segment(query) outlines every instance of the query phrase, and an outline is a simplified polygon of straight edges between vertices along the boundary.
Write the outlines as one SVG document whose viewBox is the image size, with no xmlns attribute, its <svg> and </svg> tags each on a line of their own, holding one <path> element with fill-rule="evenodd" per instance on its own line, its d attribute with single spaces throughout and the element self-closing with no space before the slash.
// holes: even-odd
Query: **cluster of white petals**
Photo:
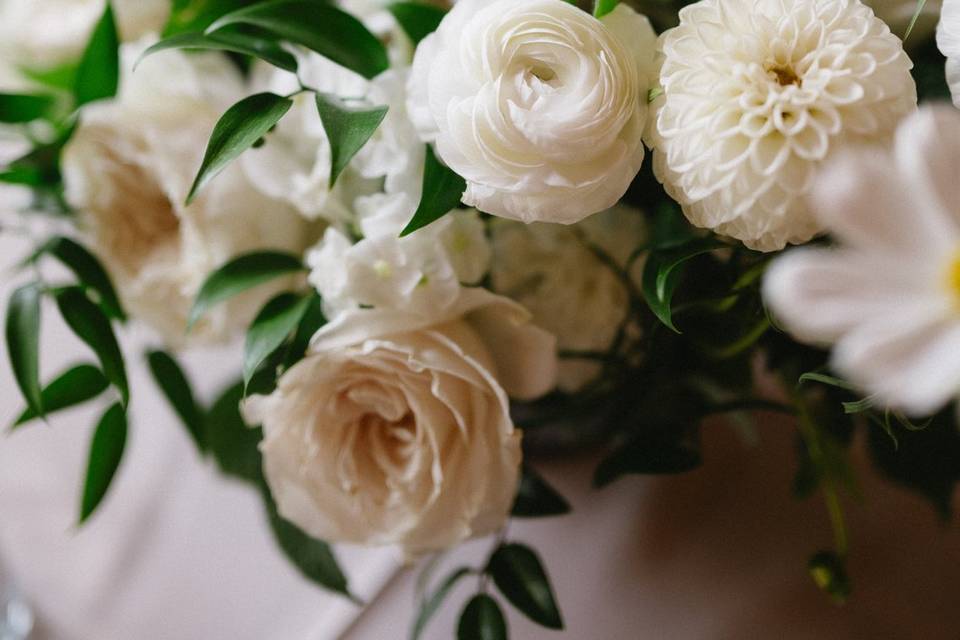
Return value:
<svg viewBox="0 0 960 640">
<path fill-rule="evenodd" d="M 813 201 L 818 218 L 840 244 L 835 248 L 803 248 L 792 250 L 771 265 L 764 284 L 764 297 L 782 324 L 798 339 L 821 344 L 834 344 L 832 365 L 843 375 L 876 397 L 877 402 L 920 415 L 929 414 L 960 394 L 960 183 L 956 169 L 960 166 L 960 113 L 948 107 L 929 107 L 905 120 L 898 131 L 895 152 L 879 155 L 874 148 L 844 156 L 831 163 L 816 186 Z"/>
<path fill-rule="evenodd" d="M 960 106 L 960 0 L 944 0 L 937 32 L 937 43 L 941 52 L 947 57 L 946 68 L 947 80 L 955 105 Z"/>
<path fill-rule="evenodd" d="M 627 274 L 628 263 L 633 253 L 646 239 L 646 226 L 642 213 L 623 204 L 571 226 L 561 226 L 542 223 L 525 224 L 498 219 L 491 224 L 494 256 L 491 268 L 491 286 L 494 291 L 512 298 L 530 310 L 537 324 L 555 335 L 559 352 L 579 352 L 586 357 L 561 356 L 558 375 L 558 387 L 564 392 L 575 393 L 595 379 L 602 369 L 594 355 L 608 353 L 624 326 L 630 307 L 630 296 L 622 278 L 628 274 L 638 285 L 644 261 L 634 260 Z"/>
<path fill-rule="evenodd" d="M 655 82 L 655 35 L 647 19 L 622 4 L 600 21 L 563 0 L 496 1 L 462 0 L 445 17 L 438 30 L 422 41 L 415 54 L 409 87 L 408 110 L 425 140 L 434 142 L 439 157 L 468 182 L 463 202 L 488 213 L 517 220 L 571 223 L 616 204 L 638 171 L 645 153 L 641 139 L 648 113 L 647 91 Z"/>
<path fill-rule="evenodd" d="M 680 25 L 661 35 L 663 93 L 654 137 L 656 173 L 693 224 L 739 239 L 749 247 L 767 251 L 806 241 L 822 229 L 803 200 L 819 167 L 837 148 L 856 142 L 883 142 L 889 139 L 898 121 L 916 107 L 916 88 L 910 73 L 912 65 L 898 37 L 859 0 L 702 0 L 680 11 Z"/>
<path fill-rule="evenodd" d="M 87 235 L 92 250 L 103 260 L 117 286 L 122 301 L 133 316 L 155 328 L 169 345 L 178 346 L 187 340 L 186 326 L 189 309 L 204 280 L 212 271 L 239 254 L 264 248 L 301 253 L 315 238 L 304 219 L 284 204 L 267 198 L 252 187 L 238 165 L 229 167 L 187 207 L 185 200 L 202 159 L 205 141 L 225 109 L 244 96 L 245 88 L 235 68 L 220 54 L 188 54 L 174 51 L 146 59 L 134 74 L 128 70 L 144 46 L 137 44 L 123 46 L 124 77 L 118 98 L 86 106 L 77 130 L 65 150 L 62 163 L 68 203 L 77 210 L 82 232 Z M 246 327 L 271 291 L 260 291 L 240 296 L 205 316 L 188 335 L 192 343 L 225 339 Z"/>
</svg>

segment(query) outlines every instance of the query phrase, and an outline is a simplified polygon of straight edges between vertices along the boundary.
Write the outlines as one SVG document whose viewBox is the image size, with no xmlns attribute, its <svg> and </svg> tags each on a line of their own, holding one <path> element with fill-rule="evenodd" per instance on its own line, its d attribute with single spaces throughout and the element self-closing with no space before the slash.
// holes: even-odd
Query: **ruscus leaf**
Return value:
<svg viewBox="0 0 960 640">
<path fill-rule="evenodd" d="M 330 94 L 316 93 L 316 102 L 322 124 L 326 133 L 331 149 L 331 168 L 329 184 L 332 189 L 336 180 L 352 159 L 374 134 L 386 115 L 388 107 L 384 106 L 372 107 L 353 107 L 335 95 Z"/>
<path fill-rule="evenodd" d="M 26 123 L 46 117 L 56 103 L 55 97 L 47 95 L 35 95 L 0 93 L 0 122 L 9 124 Z"/>
<path fill-rule="evenodd" d="M 598 19 L 614 11 L 619 3 L 619 0 L 596 0 L 594 10 L 594 16 Z"/>
<path fill-rule="evenodd" d="M 501 593 L 520 611 L 532 620 L 545 627 L 558 630 L 563 628 L 563 623 L 548 579 L 538 556 L 533 550 L 523 544 L 512 543 L 501 545 L 491 556 L 487 569 Z"/>
<path fill-rule="evenodd" d="M 75 78 L 74 94 L 77 107 L 96 101 L 115 96 L 119 85 L 120 66 L 119 53 L 120 40 L 111 4 L 108 0 L 105 10 L 95 28 L 78 66 Z"/>
<path fill-rule="evenodd" d="M 227 26 L 242 24 L 254 26 L 271 32 L 283 39 L 310 49 L 370 80 L 389 67 L 389 59 L 383 43 L 366 28 L 358 19 L 331 4 L 309 0 L 268 0 L 224 15 L 208 27 L 207 34 L 214 33 Z"/>
<path fill-rule="evenodd" d="M 193 201 L 199 191 L 245 151 L 251 147 L 274 127 L 293 105 L 292 99 L 269 93 L 260 93 L 248 97 L 230 107 L 217 123 L 212 133 L 200 168 L 188 195 L 187 204 Z"/>
<path fill-rule="evenodd" d="M 263 284 L 279 277 L 304 270 L 303 262 L 293 255 L 276 252 L 267 251 L 249 253 L 237 257 L 218 269 L 208 277 L 202 286 L 190 312 L 188 320 L 188 327 L 193 325 L 212 307 L 256 286 Z"/>
<path fill-rule="evenodd" d="M 434 222 L 458 206 L 466 187 L 466 181 L 452 170 L 441 163 L 437 158 L 432 147 L 427 147 L 421 200 L 413 217 L 401 233 L 401 237 L 405 236 Z"/>
<path fill-rule="evenodd" d="M 506 640 L 508 636 L 506 620 L 499 606 L 495 600 L 486 594 L 476 594 L 468 603 L 461 614 L 458 624 L 457 633 L 457 640 Z"/>
<path fill-rule="evenodd" d="M 411 634 L 411 640 L 419 640 L 422 634 L 430 620 L 440 607 L 445 599 L 460 580 L 464 577 L 474 572 L 466 567 L 461 567 L 448 576 L 434 592 L 431 596 L 423 601 L 413 627 Z"/>
<path fill-rule="evenodd" d="M 208 450 L 213 456 L 221 472 L 228 476 L 244 481 L 259 487 L 263 483 L 262 466 L 262 459 L 258 446 L 262 438 L 261 431 L 246 424 L 240 412 L 240 404 L 244 396 L 244 387 L 241 382 L 230 386 L 219 395 L 206 415 L 204 428 L 205 442 Z"/>
<path fill-rule="evenodd" d="M 387 8 L 410 39 L 416 45 L 428 35 L 436 30 L 446 14 L 445 10 L 440 7 L 422 2 L 392 2 Z"/>
<path fill-rule="evenodd" d="M 41 314 L 40 302 L 41 290 L 39 283 L 31 283 L 16 289 L 12 295 L 8 305 L 5 328 L 7 348 L 14 377 L 30 411 L 41 417 L 45 417 L 40 379 L 39 352 L 39 337 Z"/>
<path fill-rule="evenodd" d="M 685 473 L 702 465 L 702 455 L 700 449 L 699 432 L 694 425 L 663 425 L 656 429 L 647 431 L 628 441 L 618 448 L 598 465 L 594 477 L 595 486 L 602 487 L 627 474 L 650 474 L 657 475 Z"/>
<path fill-rule="evenodd" d="M 642 292 L 645 300 L 652 311 L 661 322 L 676 333 L 681 333 L 673 323 L 671 303 L 685 263 L 694 257 L 707 253 L 724 246 L 718 239 L 706 238 L 692 241 L 679 247 L 664 251 L 652 251 L 648 257 L 642 276 Z"/>
<path fill-rule="evenodd" d="M 293 55 L 271 40 L 231 30 L 223 30 L 213 34 L 195 33 L 183 33 L 169 37 L 151 46 L 142 53 L 134 66 L 138 66 L 143 59 L 156 53 L 172 49 L 229 51 L 258 58 L 286 71 L 296 72 L 298 68 L 297 60 Z"/>
<path fill-rule="evenodd" d="M 82 525 L 93 514 L 106 495 L 122 459 L 126 443 L 128 426 L 124 408 L 119 404 L 113 404 L 101 418 L 94 434 L 89 453 L 79 521 Z"/>
<path fill-rule="evenodd" d="M 195 399 L 189 380 L 176 360 L 168 353 L 161 351 L 152 351 L 147 354 L 148 365 L 155 381 L 189 433 L 197 447 L 202 453 L 206 448 L 204 429 L 204 416 Z"/>
<path fill-rule="evenodd" d="M 44 410 L 48 416 L 55 412 L 75 406 L 92 399 L 96 397 L 105 391 L 109 383 L 98 368 L 89 364 L 81 364 L 70 368 L 58 376 L 42 390 L 42 401 Z M 22 412 L 10 429 L 13 430 L 39 417 L 36 412 L 28 408 Z"/>
<path fill-rule="evenodd" d="M 562 515 L 570 512 L 570 504 L 537 473 L 532 468 L 525 464 L 522 468 L 521 480 L 511 514 L 515 517 L 542 517 Z"/>
<path fill-rule="evenodd" d="M 244 385 L 248 384 L 253 375 L 266 358 L 279 348 L 296 329 L 303 318 L 311 302 L 310 298 L 291 293 L 283 293 L 269 301 L 260 311 L 247 332 L 243 367 Z"/>
<path fill-rule="evenodd" d="M 82 284 L 95 292 L 103 309 L 109 317 L 122 321 L 126 318 L 111 280 L 109 276 L 97 258 L 81 245 L 67 237 L 55 237 L 45 245 L 45 252 L 52 255 L 73 272 Z"/>
</svg>

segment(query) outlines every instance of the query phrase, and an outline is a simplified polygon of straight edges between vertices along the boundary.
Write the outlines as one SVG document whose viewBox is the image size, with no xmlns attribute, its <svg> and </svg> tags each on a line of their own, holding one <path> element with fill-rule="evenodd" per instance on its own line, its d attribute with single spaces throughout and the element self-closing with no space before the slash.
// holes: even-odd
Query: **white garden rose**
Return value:
<svg viewBox="0 0 960 640">
<path fill-rule="evenodd" d="M 644 153 L 641 138 L 648 112 L 647 93 L 655 83 L 655 35 L 647 19 L 622 4 L 600 21 L 563 0 L 498 1 L 462 0 L 446 16 L 437 31 L 423 40 L 416 51 L 408 92 L 407 107 L 424 140 L 432 141 L 441 159 L 468 182 L 463 202 L 488 213 L 517 220 L 573 223 L 616 204 L 638 172 Z"/>
<path fill-rule="evenodd" d="M 95 24 L 103 14 L 106 4 L 105 0 L 0 0 L 0 56 L 27 67 L 44 69 L 69 62 L 79 57 L 86 46 Z M 165 23 L 170 11 L 170 0 L 113 0 L 112 4 L 117 25 L 122 39 L 132 41 L 150 33 L 159 33 Z"/>
<path fill-rule="evenodd" d="M 641 212 L 626 206 L 617 206 L 570 227 L 539 223 L 527 225 L 512 221 L 496 220 L 491 225 L 494 254 L 491 270 L 492 289 L 517 301 L 531 311 L 535 323 L 554 334 L 560 352 L 571 352 L 568 357 L 561 355 L 557 385 L 563 392 L 574 393 L 596 378 L 602 368 L 594 354 L 605 354 L 611 349 L 629 314 L 630 297 L 623 280 L 625 274 L 639 286 L 643 260 L 634 260 L 627 275 L 626 270 L 632 253 L 646 239 L 646 226 Z M 589 356 L 575 358 L 575 352 Z M 597 256 L 600 251 L 607 260 Z"/>
<path fill-rule="evenodd" d="M 960 107 L 960 0 L 944 0 L 940 21 L 937 33 L 937 45 L 947 59 L 945 69 L 947 80 L 953 99 L 954 104 Z"/>
<path fill-rule="evenodd" d="M 315 239 L 306 222 L 290 208 L 264 196 L 253 189 L 238 166 L 231 166 L 204 188 L 189 207 L 184 204 L 214 125 L 227 107 L 246 94 L 240 77 L 230 63 L 219 54 L 190 54 L 167 52 L 146 59 L 134 74 L 124 74 L 118 98 L 85 107 L 78 128 L 64 152 L 63 165 L 67 200 L 78 212 L 81 229 L 87 234 L 92 250 L 104 261 L 130 314 L 154 327 L 170 345 L 177 346 L 185 342 L 188 310 L 207 275 L 236 255 L 254 250 L 273 249 L 299 253 Z M 191 331 L 190 340 L 200 342 L 223 339 L 244 328 L 270 292 L 260 290 L 240 297 L 210 312 Z M 129 68 L 142 46 L 123 47 L 124 70 Z"/>
<path fill-rule="evenodd" d="M 451 546 L 469 538 L 494 532 L 505 523 L 517 489 L 521 459 L 520 434 L 510 419 L 508 393 L 527 398 L 547 392 L 554 382 L 553 340 L 547 334 L 525 323 L 529 315 L 517 305 L 481 289 L 466 289 L 455 308 L 431 321 L 394 311 L 357 310 L 319 331 L 306 358 L 283 375 L 271 396 L 254 396 L 244 404 L 246 418 L 264 427 L 262 449 L 265 475 L 281 515 L 315 537 L 331 541 L 375 545 L 398 544 L 409 557 Z"/>
<path fill-rule="evenodd" d="M 838 149 L 855 142 L 888 142 L 898 121 L 916 108 L 916 88 L 910 73 L 912 65 L 898 37 L 859 0 L 703 0 L 680 10 L 680 25 L 661 35 L 663 92 L 654 139 L 654 169 L 693 224 L 739 239 L 749 247 L 765 251 L 781 249 L 788 243 L 804 243 L 822 229 L 804 202 L 816 171 Z"/>
</svg>

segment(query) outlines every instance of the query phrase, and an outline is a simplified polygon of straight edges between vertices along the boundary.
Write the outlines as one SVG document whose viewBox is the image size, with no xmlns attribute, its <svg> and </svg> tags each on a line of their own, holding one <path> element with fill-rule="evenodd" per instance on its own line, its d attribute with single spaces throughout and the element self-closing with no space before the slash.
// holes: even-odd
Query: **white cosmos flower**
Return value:
<svg viewBox="0 0 960 640">
<path fill-rule="evenodd" d="M 432 320 L 387 310 L 355 310 L 319 331 L 306 358 L 283 375 L 274 394 L 249 398 L 244 407 L 248 421 L 264 425 L 263 455 L 265 476 L 282 515 L 312 535 L 330 541 L 377 545 L 398 544 L 409 557 L 449 547 L 468 538 L 495 532 L 506 521 L 517 487 L 521 457 L 520 434 L 511 421 L 507 396 L 530 397 L 547 392 L 554 382 L 554 345 L 549 335 L 525 323 L 529 317 L 521 307 L 482 289 L 468 289 L 453 308 Z"/>
<path fill-rule="evenodd" d="M 790 251 L 771 265 L 764 284 L 764 298 L 783 325 L 800 340 L 833 345 L 833 366 L 843 375 L 877 397 L 880 402 L 916 414 L 929 414 L 960 393 L 960 181 L 956 170 L 960 163 L 960 114 L 949 107 L 928 107 L 904 121 L 897 133 L 895 151 L 889 154 L 872 149 L 839 158 L 825 170 L 814 191 L 813 205 L 819 219 L 839 243 L 837 248 L 804 248 Z"/>
<path fill-rule="evenodd" d="M 680 25 L 661 35 L 663 94 L 654 137 L 656 173 L 693 223 L 739 239 L 752 248 L 768 251 L 807 241 L 821 229 L 803 199 L 819 166 L 838 148 L 857 141 L 882 142 L 892 134 L 898 120 L 915 108 L 916 92 L 910 73 L 911 64 L 898 38 L 858 0 L 702 0 L 680 11 Z"/>
<path fill-rule="evenodd" d="M 947 57 L 946 68 L 947 80 L 955 105 L 960 106 L 960 0 L 944 0 L 940 21 L 937 32 L 937 42 L 940 50 Z"/>
<path fill-rule="evenodd" d="M 434 142 L 440 158 L 468 181 L 463 202 L 488 213 L 519 220 L 571 223 L 616 204 L 638 171 L 644 154 L 641 138 L 648 111 L 646 96 L 655 79 L 655 35 L 647 19 L 622 4 L 600 21 L 562 0 L 495 0 L 461 0 L 446 16 L 437 31 L 423 40 L 417 48 L 408 90 L 408 109 L 423 138 Z"/>
<path fill-rule="evenodd" d="M 79 57 L 86 45 L 96 22 L 104 12 L 105 0 L 0 0 L 0 56 L 27 67 L 44 69 L 69 62 Z M 112 4 L 119 32 L 123 40 L 132 41 L 150 33 L 159 33 L 170 11 L 170 0 L 113 0 Z"/>
<path fill-rule="evenodd" d="M 272 249 L 299 253 L 316 239 L 305 221 L 290 208 L 255 191 L 237 165 L 230 166 L 201 192 L 189 207 L 184 204 L 214 125 L 228 106 L 246 94 L 243 82 L 233 67 L 221 54 L 186 54 L 174 50 L 146 59 L 134 74 L 127 71 L 144 46 L 127 44 L 123 49 L 124 73 L 118 98 L 85 106 L 76 132 L 64 152 L 62 161 L 68 203 L 77 210 L 81 231 L 87 235 L 92 250 L 102 259 L 116 283 L 121 300 L 132 316 L 153 326 L 171 346 L 179 346 L 187 339 L 185 318 L 206 276 L 230 259 L 249 250 Z M 188 339 L 194 343 L 224 339 L 245 328 L 271 291 L 255 290 L 211 311 L 192 330 Z"/>
<path fill-rule="evenodd" d="M 601 251 L 620 269 L 625 268 L 632 253 L 646 238 L 646 226 L 641 212 L 626 206 L 618 206 L 570 227 L 542 223 L 526 224 L 498 219 L 491 224 L 494 259 L 491 266 L 491 284 L 494 291 L 517 301 L 530 310 L 536 323 L 557 336 L 557 346 L 560 351 L 604 353 L 610 350 L 628 315 L 630 303 L 629 294 L 621 277 L 594 252 Z M 571 393 L 580 390 L 600 373 L 600 363 L 578 358 L 560 358 L 558 388 Z M 638 283 L 642 268 L 642 261 L 634 261 L 631 277 Z"/>
</svg>

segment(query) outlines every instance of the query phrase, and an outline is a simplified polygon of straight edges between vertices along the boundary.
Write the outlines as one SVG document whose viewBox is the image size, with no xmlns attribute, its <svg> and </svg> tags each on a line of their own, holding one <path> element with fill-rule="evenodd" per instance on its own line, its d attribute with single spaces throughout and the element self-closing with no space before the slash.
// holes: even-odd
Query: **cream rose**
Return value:
<svg viewBox="0 0 960 640">
<path fill-rule="evenodd" d="M 441 159 L 468 181 L 463 201 L 488 213 L 519 220 L 571 223 L 616 204 L 638 171 L 645 153 L 640 139 L 647 119 L 647 93 L 655 83 L 655 34 L 647 19 L 622 4 L 600 21 L 562 0 L 499 1 L 461 0 L 446 16 L 437 31 L 423 40 L 416 51 L 408 92 L 408 109 L 423 138 L 434 143 Z"/>
<path fill-rule="evenodd" d="M 146 59 L 135 74 L 125 74 L 118 99 L 86 106 L 79 126 L 62 156 L 67 200 L 78 213 L 80 224 L 94 252 L 101 258 L 112 275 L 123 303 L 133 316 L 153 326 L 171 346 L 184 343 L 187 313 L 203 281 L 214 269 L 241 253 L 269 248 L 299 253 L 316 239 L 306 221 L 285 205 L 257 193 L 237 166 L 231 166 L 206 187 L 190 206 L 183 205 L 215 122 L 230 105 L 246 94 L 240 77 L 226 59 L 218 54 L 189 54 L 170 52 Z M 215 310 L 201 320 L 189 335 L 195 343 L 223 339 L 244 328 L 270 291 L 255 291 Z M 123 50 L 124 68 L 128 69 L 142 47 L 126 45 Z"/>
<path fill-rule="evenodd" d="M 249 398 L 244 407 L 247 420 L 264 426 L 264 473 L 282 515 L 312 535 L 329 541 L 376 545 L 397 544 L 410 556 L 448 547 L 468 538 L 493 532 L 504 524 L 516 492 L 521 458 L 520 437 L 509 416 L 508 394 L 529 399 L 550 390 L 555 372 L 554 345 L 548 334 L 526 323 L 529 316 L 520 306 L 481 289 L 467 289 L 454 310 L 433 323 L 415 315 L 371 308 L 345 314 L 315 336 L 308 356 L 282 376 L 274 394 Z"/>
</svg>

